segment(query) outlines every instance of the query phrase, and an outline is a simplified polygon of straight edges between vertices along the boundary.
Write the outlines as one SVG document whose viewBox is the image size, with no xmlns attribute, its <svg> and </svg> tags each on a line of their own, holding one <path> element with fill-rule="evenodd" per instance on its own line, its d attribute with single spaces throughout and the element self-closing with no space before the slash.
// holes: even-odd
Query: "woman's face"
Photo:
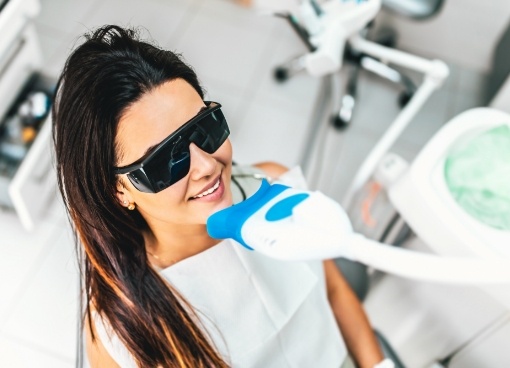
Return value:
<svg viewBox="0 0 510 368">
<path fill-rule="evenodd" d="M 227 139 L 217 151 L 211 154 L 204 152 L 193 143 L 189 147 L 191 160 L 189 173 L 180 181 L 157 193 L 144 193 L 137 190 L 125 175 L 121 175 L 121 182 L 118 186 L 118 199 L 125 206 L 133 202 L 150 226 L 159 226 L 167 224 L 205 224 L 209 215 L 232 204 L 230 185 L 232 150 L 230 141 Z M 119 122 L 116 138 L 117 155 L 120 159 L 115 165 L 119 167 L 133 163 L 145 154 L 147 150 L 161 142 L 178 128 L 199 113 L 205 105 L 200 96 L 191 85 L 180 78 L 165 83 L 147 93 L 125 111 Z M 207 192 L 213 187 L 212 193 Z"/>
</svg>

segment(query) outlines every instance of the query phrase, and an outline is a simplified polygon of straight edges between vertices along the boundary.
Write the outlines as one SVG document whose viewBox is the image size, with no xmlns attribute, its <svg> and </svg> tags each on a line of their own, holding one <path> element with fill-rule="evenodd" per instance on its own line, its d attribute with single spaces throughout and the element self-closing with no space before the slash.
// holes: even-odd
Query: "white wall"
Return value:
<svg viewBox="0 0 510 368">
<path fill-rule="evenodd" d="M 439 15 L 428 20 L 422 21 L 411 20 L 386 12 L 380 13 L 380 23 L 390 25 L 399 32 L 399 47 L 426 56 L 439 58 L 459 65 L 468 68 L 486 72 L 490 69 L 493 50 L 498 41 L 499 37 L 506 27 L 510 19 L 510 0 L 446 0 Z"/>
</svg>

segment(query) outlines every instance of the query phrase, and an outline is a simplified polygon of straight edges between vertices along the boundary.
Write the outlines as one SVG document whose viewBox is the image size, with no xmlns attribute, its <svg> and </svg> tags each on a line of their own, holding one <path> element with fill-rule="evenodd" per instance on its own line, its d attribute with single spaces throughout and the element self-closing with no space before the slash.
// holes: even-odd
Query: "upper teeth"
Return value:
<svg viewBox="0 0 510 368">
<path fill-rule="evenodd" d="M 195 196 L 192 198 L 200 198 L 204 196 L 208 195 L 212 193 L 218 188 L 220 184 L 220 180 L 218 178 L 218 180 L 214 185 L 214 186 L 207 190 L 202 193 Z"/>
</svg>

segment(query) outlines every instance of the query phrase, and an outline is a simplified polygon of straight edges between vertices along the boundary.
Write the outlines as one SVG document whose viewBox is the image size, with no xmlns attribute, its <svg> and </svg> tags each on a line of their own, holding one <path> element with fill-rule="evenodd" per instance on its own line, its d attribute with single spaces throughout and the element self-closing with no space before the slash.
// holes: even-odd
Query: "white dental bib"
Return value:
<svg viewBox="0 0 510 368">
<path fill-rule="evenodd" d="M 270 259 L 260 254 L 246 250 L 232 240 L 225 240 L 212 248 L 162 271 L 162 275 L 173 284 L 198 312 L 199 317 L 221 353 L 233 367 L 339 367 L 345 358 L 346 351 L 327 299 L 322 262 L 284 262 Z"/>
</svg>

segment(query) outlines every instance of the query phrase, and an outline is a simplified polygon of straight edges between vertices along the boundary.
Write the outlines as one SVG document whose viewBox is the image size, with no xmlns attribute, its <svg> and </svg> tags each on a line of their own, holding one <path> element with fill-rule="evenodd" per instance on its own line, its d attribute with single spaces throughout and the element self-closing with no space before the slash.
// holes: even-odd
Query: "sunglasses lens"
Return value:
<svg viewBox="0 0 510 368">
<path fill-rule="evenodd" d="M 190 167 L 190 155 L 189 151 L 185 152 L 181 152 L 177 157 L 175 157 L 168 162 L 168 168 L 169 176 L 170 180 L 168 182 L 164 183 L 164 187 L 159 189 L 163 189 L 171 185 L 184 178 L 188 174 Z"/>
<path fill-rule="evenodd" d="M 189 141 L 194 143 L 202 150 L 210 154 L 215 152 L 225 141 L 229 135 L 230 131 L 221 110 L 213 112 L 198 122 L 196 124 L 192 129 L 189 139 Z"/>
<path fill-rule="evenodd" d="M 157 148 L 157 153 L 143 163 L 143 167 L 133 171 L 128 174 L 129 179 L 137 189 L 143 192 L 156 193 L 167 188 L 182 179 L 188 174 L 190 167 L 190 154 L 189 147 L 190 143 L 194 143 L 202 150 L 210 154 L 214 153 L 225 141 L 230 133 L 227 123 L 223 114 L 220 109 L 212 111 L 208 111 L 198 120 L 186 127 L 186 125 L 163 145 Z"/>
<path fill-rule="evenodd" d="M 206 116 L 195 124 L 191 126 L 166 147 L 145 166 L 145 170 L 156 192 L 163 190 L 182 179 L 188 174 L 190 166 L 190 158 L 189 145 L 192 141 L 201 149 L 210 154 L 215 152 L 225 141 L 230 133 L 225 118 L 219 109 Z"/>
<path fill-rule="evenodd" d="M 185 177 L 189 171 L 190 165 L 190 159 L 189 146 L 181 141 L 181 142 L 161 150 L 159 154 L 155 156 L 145 165 L 144 170 L 151 183 L 154 192 L 158 192 L 168 187 Z"/>
</svg>

